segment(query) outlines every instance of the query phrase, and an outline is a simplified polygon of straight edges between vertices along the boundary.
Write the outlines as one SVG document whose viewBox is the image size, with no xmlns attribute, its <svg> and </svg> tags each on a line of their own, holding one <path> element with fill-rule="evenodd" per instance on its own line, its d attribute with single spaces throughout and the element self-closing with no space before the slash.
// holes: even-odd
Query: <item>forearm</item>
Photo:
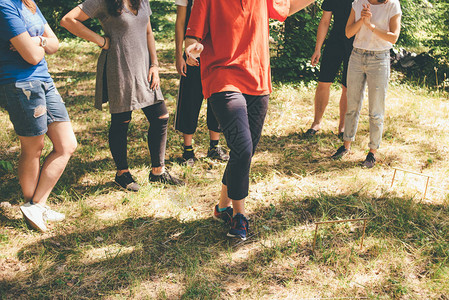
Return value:
<svg viewBox="0 0 449 300">
<path fill-rule="evenodd" d="M 378 28 L 372 24 L 370 25 L 373 25 L 369 27 L 372 32 L 380 38 L 393 44 L 395 44 L 398 38 L 398 35 L 397 35 L 392 32 L 391 32 L 384 30 Z"/>
<path fill-rule="evenodd" d="M 348 39 L 352 37 L 358 33 L 360 29 L 363 24 L 363 20 L 361 19 L 358 20 L 358 21 L 346 26 L 345 32 L 346 36 Z"/>
<path fill-rule="evenodd" d="M 181 6 L 177 6 L 177 16 L 175 26 L 175 47 L 176 45 L 175 54 L 177 59 L 182 58 L 184 50 L 183 48 L 184 36 L 186 17 L 186 7 Z"/>
<path fill-rule="evenodd" d="M 155 42 L 154 35 L 151 29 L 150 27 L 150 29 L 147 33 L 147 39 L 148 49 L 150 57 L 151 66 L 159 66 L 158 61 L 156 47 Z"/>
<path fill-rule="evenodd" d="M 70 32 L 75 35 L 81 38 L 94 43 L 101 47 L 105 45 L 105 38 L 86 27 L 81 21 L 75 18 L 68 16 L 73 12 L 69 12 L 69 13 L 61 19 L 60 25 L 65 28 Z M 74 9 L 79 9 L 78 7 Z"/>
<path fill-rule="evenodd" d="M 321 49 L 327 34 L 329 29 L 330 23 L 330 21 L 322 18 L 319 24 L 317 31 L 316 43 L 315 47 L 315 51 L 319 51 Z"/>
<path fill-rule="evenodd" d="M 290 5 L 289 16 L 301 10 L 316 1 L 314 0 L 291 0 L 290 3 Z"/>
</svg>

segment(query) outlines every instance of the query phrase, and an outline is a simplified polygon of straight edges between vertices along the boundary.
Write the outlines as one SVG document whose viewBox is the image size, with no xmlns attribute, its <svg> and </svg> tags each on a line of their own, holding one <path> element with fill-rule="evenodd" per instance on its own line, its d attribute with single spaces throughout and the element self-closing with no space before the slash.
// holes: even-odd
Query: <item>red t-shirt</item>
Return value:
<svg viewBox="0 0 449 300">
<path fill-rule="evenodd" d="M 204 98 L 208 98 L 214 93 L 226 91 L 234 91 L 250 95 L 265 95 L 271 93 L 271 83 L 269 41 L 269 17 L 284 21 L 288 15 L 291 0 L 195 0 L 188 25 L 186 35 L 201 39 L 204 49 L 201 55 L 201 74 Z"/>
</svg>

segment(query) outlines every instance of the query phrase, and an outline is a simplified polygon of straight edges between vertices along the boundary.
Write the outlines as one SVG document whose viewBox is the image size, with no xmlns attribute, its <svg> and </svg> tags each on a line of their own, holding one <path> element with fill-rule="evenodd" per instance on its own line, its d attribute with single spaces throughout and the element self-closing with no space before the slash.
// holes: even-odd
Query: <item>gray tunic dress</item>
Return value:
<svg viewBox="0 0 449 300">
<path fill-rule="evenodd" d="M 111 39 L 109 50 L 102 50 L 97 65 L 95 100 L 95 107 L 101 110 L 102 104 L 109 101 L 110 114 L 130 111 L 146 107 L 164 100 L 160 88 L 155 91 L 151 90 L 148 80 L 150 61 L 146 31 L 151 11 L 148 0 L 142 0 L 137 16 L 124 7 L 122 14 L 118 17 L 112 16 L 108 13 L 105 0 L 87 0 L 78 6 L 91 18 L 98 18 L 106 35 Z"/>
</svg>

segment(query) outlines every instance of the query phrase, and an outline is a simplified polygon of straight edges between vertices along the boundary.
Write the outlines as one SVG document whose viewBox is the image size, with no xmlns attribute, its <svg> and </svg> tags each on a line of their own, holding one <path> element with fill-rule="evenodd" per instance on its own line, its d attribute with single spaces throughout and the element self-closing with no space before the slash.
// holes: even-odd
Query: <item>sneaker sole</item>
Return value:
<svg viewBox="0 0 449 300">
<path fill-rule="evenodd" d="M 20 209 L 26 222 L 27 223 L 34 229 L 38 230 L 39 231 L 43 232 L 47 231 L 47 229 L 46 227 L 42 228 L 40 227 L 30 219 L 29 218 L 26 214 L 26 212 L 20 206 Z"/>
<path fill-rule="evenodd" d="M 241 237 L 240 235 L 235 235 L 228 233 L 227 232 L 227 236 L 230 237 L 235 238 L 239 238 L 243 241 L 244 241 L 248 238 L 245 237 Z"/>
<path fill-rule="evenodd" d="M 140 190 L 140 186 L 138 190 L 134 190 L 126 188 L 125 188 L 115 181 L 114 180 L 114 184 L 121 188 L 122 189 L 126 191 L 138 192 Z"/>
</svg>

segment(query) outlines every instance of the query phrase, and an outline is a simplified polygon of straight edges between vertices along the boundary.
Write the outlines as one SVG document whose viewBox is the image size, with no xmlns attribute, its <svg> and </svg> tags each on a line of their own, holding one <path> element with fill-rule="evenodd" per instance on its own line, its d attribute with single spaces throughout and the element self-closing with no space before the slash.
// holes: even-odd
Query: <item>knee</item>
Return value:
<svg viewBox="0 0 449 300">
<path fill-rule="evenodd" d="M 22 144 L 21 150 L 21 154 L 26 156 L 33 157 L 40 157 L 42 153 L 42 151 L 44 147 L 44 142 L 43 140 L 40 142 L 38 142 L 32 145 L 33 146 L 28 145 L 24 146 Z"/>
</svg>

